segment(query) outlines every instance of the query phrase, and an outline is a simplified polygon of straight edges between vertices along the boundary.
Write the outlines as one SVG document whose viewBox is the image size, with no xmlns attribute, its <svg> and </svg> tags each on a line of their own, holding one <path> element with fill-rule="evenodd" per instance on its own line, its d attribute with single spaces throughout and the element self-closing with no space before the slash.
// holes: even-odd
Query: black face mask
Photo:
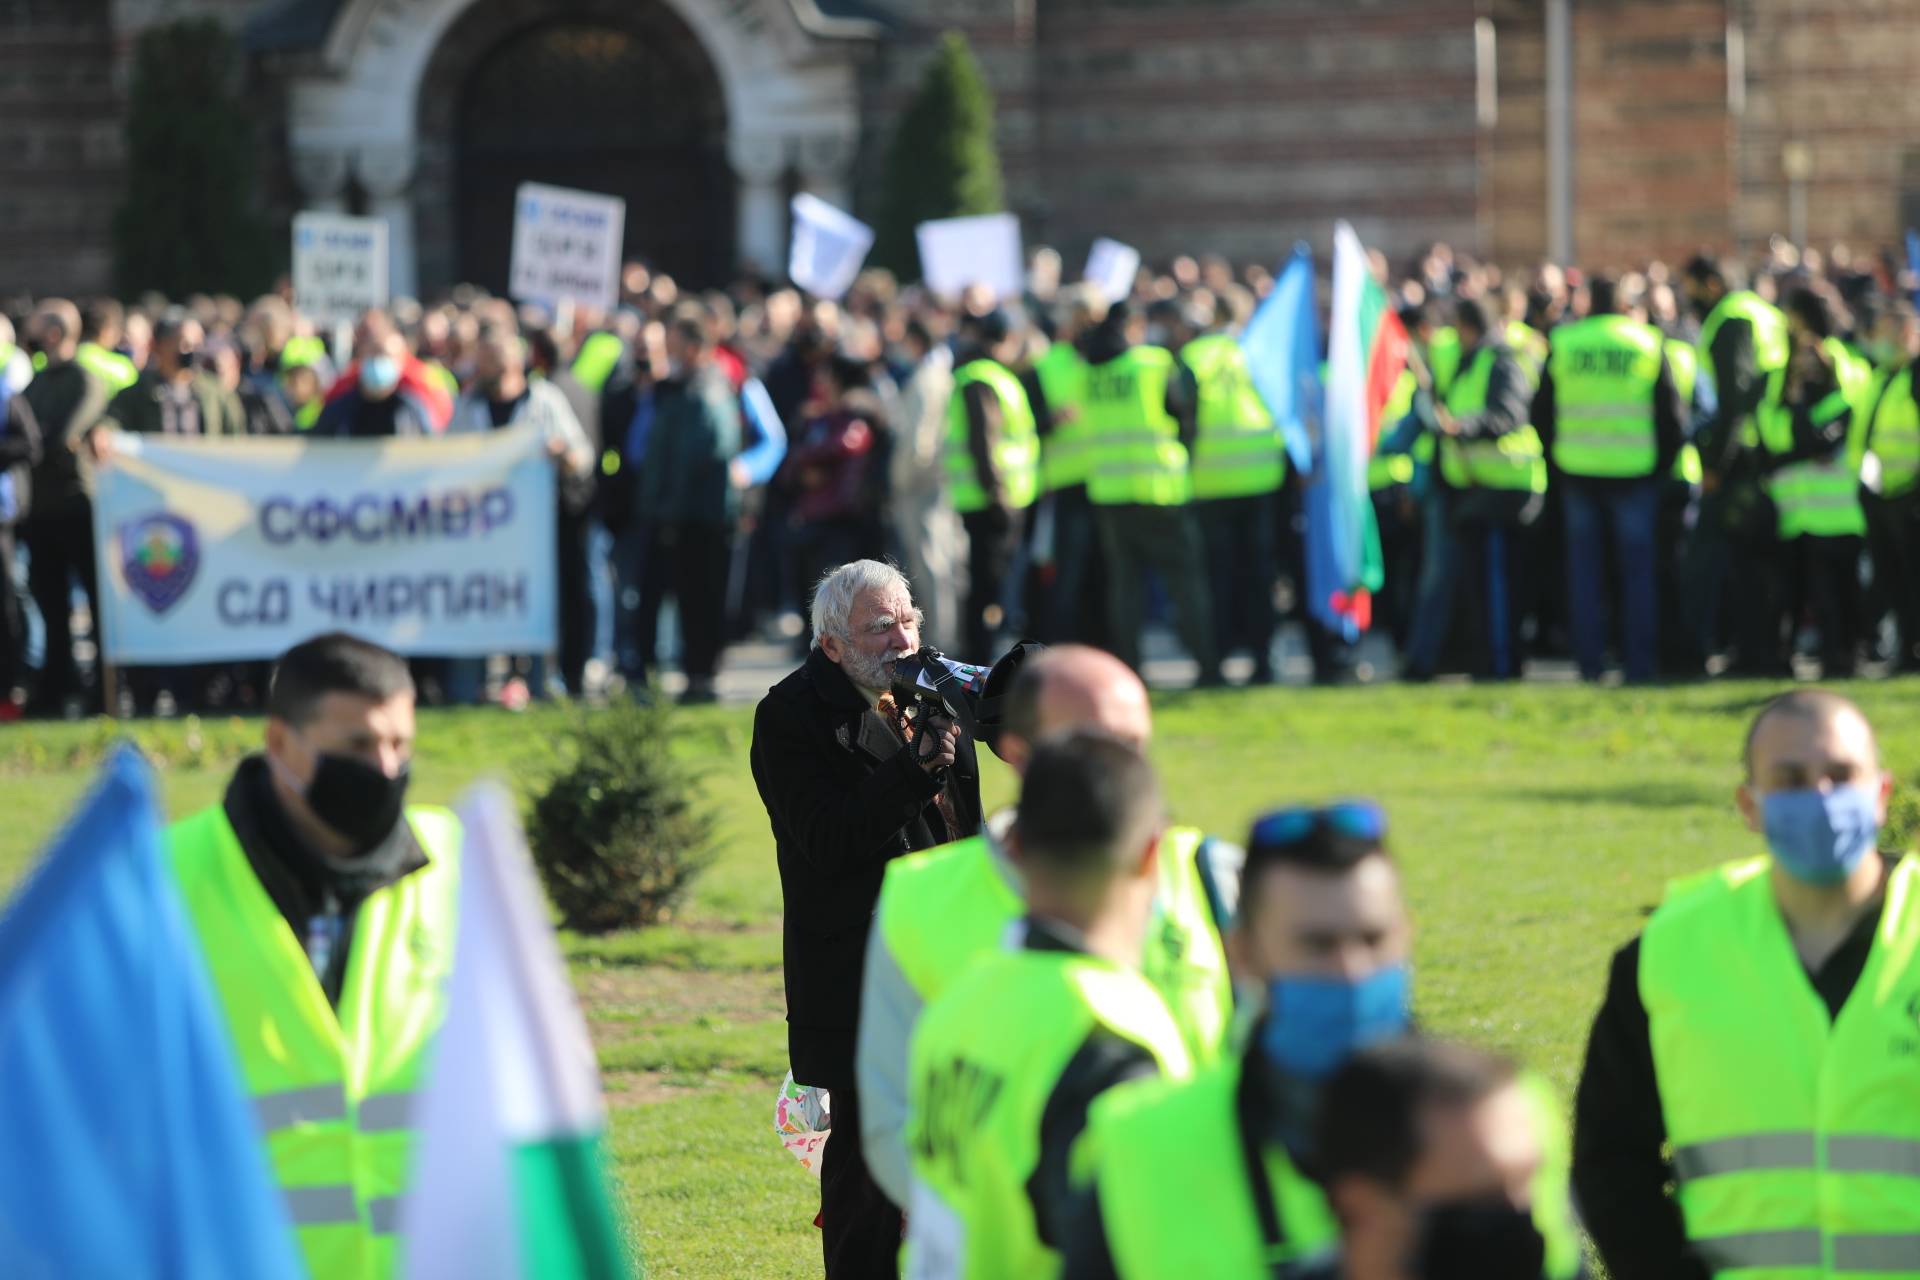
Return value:
<svg viewBox="0 0 1920 1280">
<path fill-rule="evenodd" d="M 1411 1273 L 1422 1280 L 1542 1280 L 1546 1245 L 1529 1212 L 1502 1200 L 1441 1204 L 1425 1212 Z"/>
<path fill-rule="evenodd" d="M 384 840 L 400 820 L 411 770 L 404 764 L 396 777 L 390 778 L 379 768 L 357 758 L 331 754 L 317 755 L 316 771 L 303 796 L 317 819 L 354 842 L 362 853 Z"/>
</svg>

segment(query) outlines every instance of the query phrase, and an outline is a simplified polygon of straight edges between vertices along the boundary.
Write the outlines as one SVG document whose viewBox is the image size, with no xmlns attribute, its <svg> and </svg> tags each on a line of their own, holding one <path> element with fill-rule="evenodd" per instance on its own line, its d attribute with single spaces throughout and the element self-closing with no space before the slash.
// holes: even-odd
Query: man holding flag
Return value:
<svg viewBox="0 0 1920 1280">
<path fill-rule="evenodd" d="M 442 1018 L 453 948 L 461 830 L 451 812 L 404 804 L 415 733 L 414 688 L 404 659 L 370 642 L 336 632 L 297 645 L 279 659 L 269 697 L 265 751 L 240 763 L 222 801 L 171 826 L 167 854 L 232 1035 L 241 1073 L 301 1249 L 315 1280 L 358 1280 L 393 1275 L 399 1198 L 407 1188 L 414 1143 L 412 1105 L 428 1048 Z"/>
</svg>

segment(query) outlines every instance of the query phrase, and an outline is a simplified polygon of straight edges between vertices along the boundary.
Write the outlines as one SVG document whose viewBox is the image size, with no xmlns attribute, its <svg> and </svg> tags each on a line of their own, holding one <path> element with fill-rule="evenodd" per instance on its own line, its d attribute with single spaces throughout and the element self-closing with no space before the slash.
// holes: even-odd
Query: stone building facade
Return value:
<svg viewBox="0 0 1920 1280">
<path fill-rule="evenodd" d="M 1130 241 L 1153 260 L 1202 250 L 1275 263 L 1299 237 L 1325 247 L 1337 216 L 1395 258 L 1435 240 L 1507 265 L 1534 261 L 1564 243 L 1578 262 L 1613 268 L 1704 247 L 1748 252 L 1775 232 L 1878 249 L 1920 219 L 1920 100 L 1906 90 L 1920 58 L 1920 6 L 1905 0 L 0 0 L 0 293 L 105 290 L 123 147 L 121 129 L 133 40 L 150 23 L 207 12 L 232 26 L 248 50 L 247 90 L 261 120 L 262 202 L 276 220 L 300 208 L 350 209 L 393 221 L 395 290 L 430 294 L 463 279 L 503 284 L 511 188 L 528 178 L 617 193 L 628 199 L 628 250 L 691 282 L 722 281 L 741 264 L 777 269 L 784 259 L 787 199 L 804 189 L 871 218 L 878 205 L 891 127 L 943 29 L 967 33 L 996 92 L 1009 199 L 1032 241 L 1056 244 L 1072 263 L 1098 234 Z"/>
</svg>

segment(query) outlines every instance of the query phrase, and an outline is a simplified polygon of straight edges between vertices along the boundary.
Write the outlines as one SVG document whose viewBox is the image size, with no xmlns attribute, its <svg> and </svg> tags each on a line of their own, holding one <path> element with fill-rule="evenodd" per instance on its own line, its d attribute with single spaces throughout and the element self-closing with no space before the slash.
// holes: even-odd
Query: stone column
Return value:
<svg viewBox="0 0 1920 1280">
<path fill-rule="evenodd" d="M 364 146 L 358 151 L 356 173 L 369 198 L 370 215 L 385 218 L 389 227 L 389 297 L 418 297 L 417 264 L 411 184 L 416 162 L 416 150 L 411 141 Z"/>
<path fill-rule="evenodd" d="M 857 152 L 856 139 L 850 134 L 831 132 L 804 135 L 798 140 L 797 163 L 804 190 L 851 214 L 850 172 Z"/>
<path fill-rule="evenodd" d="M 739 181 L 738 255 L 743 264 L 750 261 L 763 273 L 776 278 L 784 275 L 787 259 L 787 224 L 780 183 L 786 169 L 788 149 L 784 138 L 771 135 L 734 135 L 729 139 L 728 154 Z"/>
<path fill-rule="evenodd" d="M 349 171 L 348 154 L 344 148 L 335 146 L 314 146 L 295 143 L 290 151 L 290 165 L 293 176 L 304 198 L 303 209 L 324 212 L 345 212 L 343 195 Z"/>
</svg>

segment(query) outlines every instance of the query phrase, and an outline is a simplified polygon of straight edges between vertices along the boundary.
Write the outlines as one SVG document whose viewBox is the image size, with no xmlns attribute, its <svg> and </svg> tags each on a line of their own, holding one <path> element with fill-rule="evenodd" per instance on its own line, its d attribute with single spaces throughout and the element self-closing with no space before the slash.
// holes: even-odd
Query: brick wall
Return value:
<svg viewBox="0 0 1920 1280">
<path fill-rule="evenodd" d="M 1368 242 L 1399 258 L 1434 238 L 1474 247 L 1478 206 L 1472 0 L 1377 0 L 1371 3 L 1205 0 L 1049 0 L 1039 4 L 1030 42 L 1022 42 L 1012 1 L 894 0 L 900 29 L 869 77 L 869 159 L 863 189 L 866 207 L 876 205 L 881 161 L 894 114 L 910 94 L 939 30 L 951 26 L 966 31 L 999 97 L 1002 151 L 1011 205 L 1024 215 L 1030 238 L 1055 243 L 1074 265 L 1095 235 L 1115 235 L 1160 262 L 1179 252 L 1214 251 L 1275 264 L 1301 236 L 1325 249 L 1335 217 L 1348 217 Z"/>
<path fill-rule="evenodd" d="M 1857 252 L 1896 244 L 1907 225 L 1920 225 L 1920 97 L 1912 91 L 1920 61 L 1920 6 L 1905 0 L 1785 0 L 1736 0 L 1732 8 L 1746 35 L 1747 109 L 1738 126 L 1734 234 L 1746 248 L 1788 229 L 1788 185 L 1782 162 L 1783 144 L 1798 136 L 1811 146 L 1814 167 L 1807 191 L 1809 239 L 1824 248 L 1833 240 L 1846 239 Z"/>
<path fill-rule="evenodd" d="M 111 282 L 111 218 L 118 199 L 123 145 L 118 100 L 112 84 L 112 41 L 107 0 L 0 0 L 0 293 L 100 292 Z"/>
</svg>

